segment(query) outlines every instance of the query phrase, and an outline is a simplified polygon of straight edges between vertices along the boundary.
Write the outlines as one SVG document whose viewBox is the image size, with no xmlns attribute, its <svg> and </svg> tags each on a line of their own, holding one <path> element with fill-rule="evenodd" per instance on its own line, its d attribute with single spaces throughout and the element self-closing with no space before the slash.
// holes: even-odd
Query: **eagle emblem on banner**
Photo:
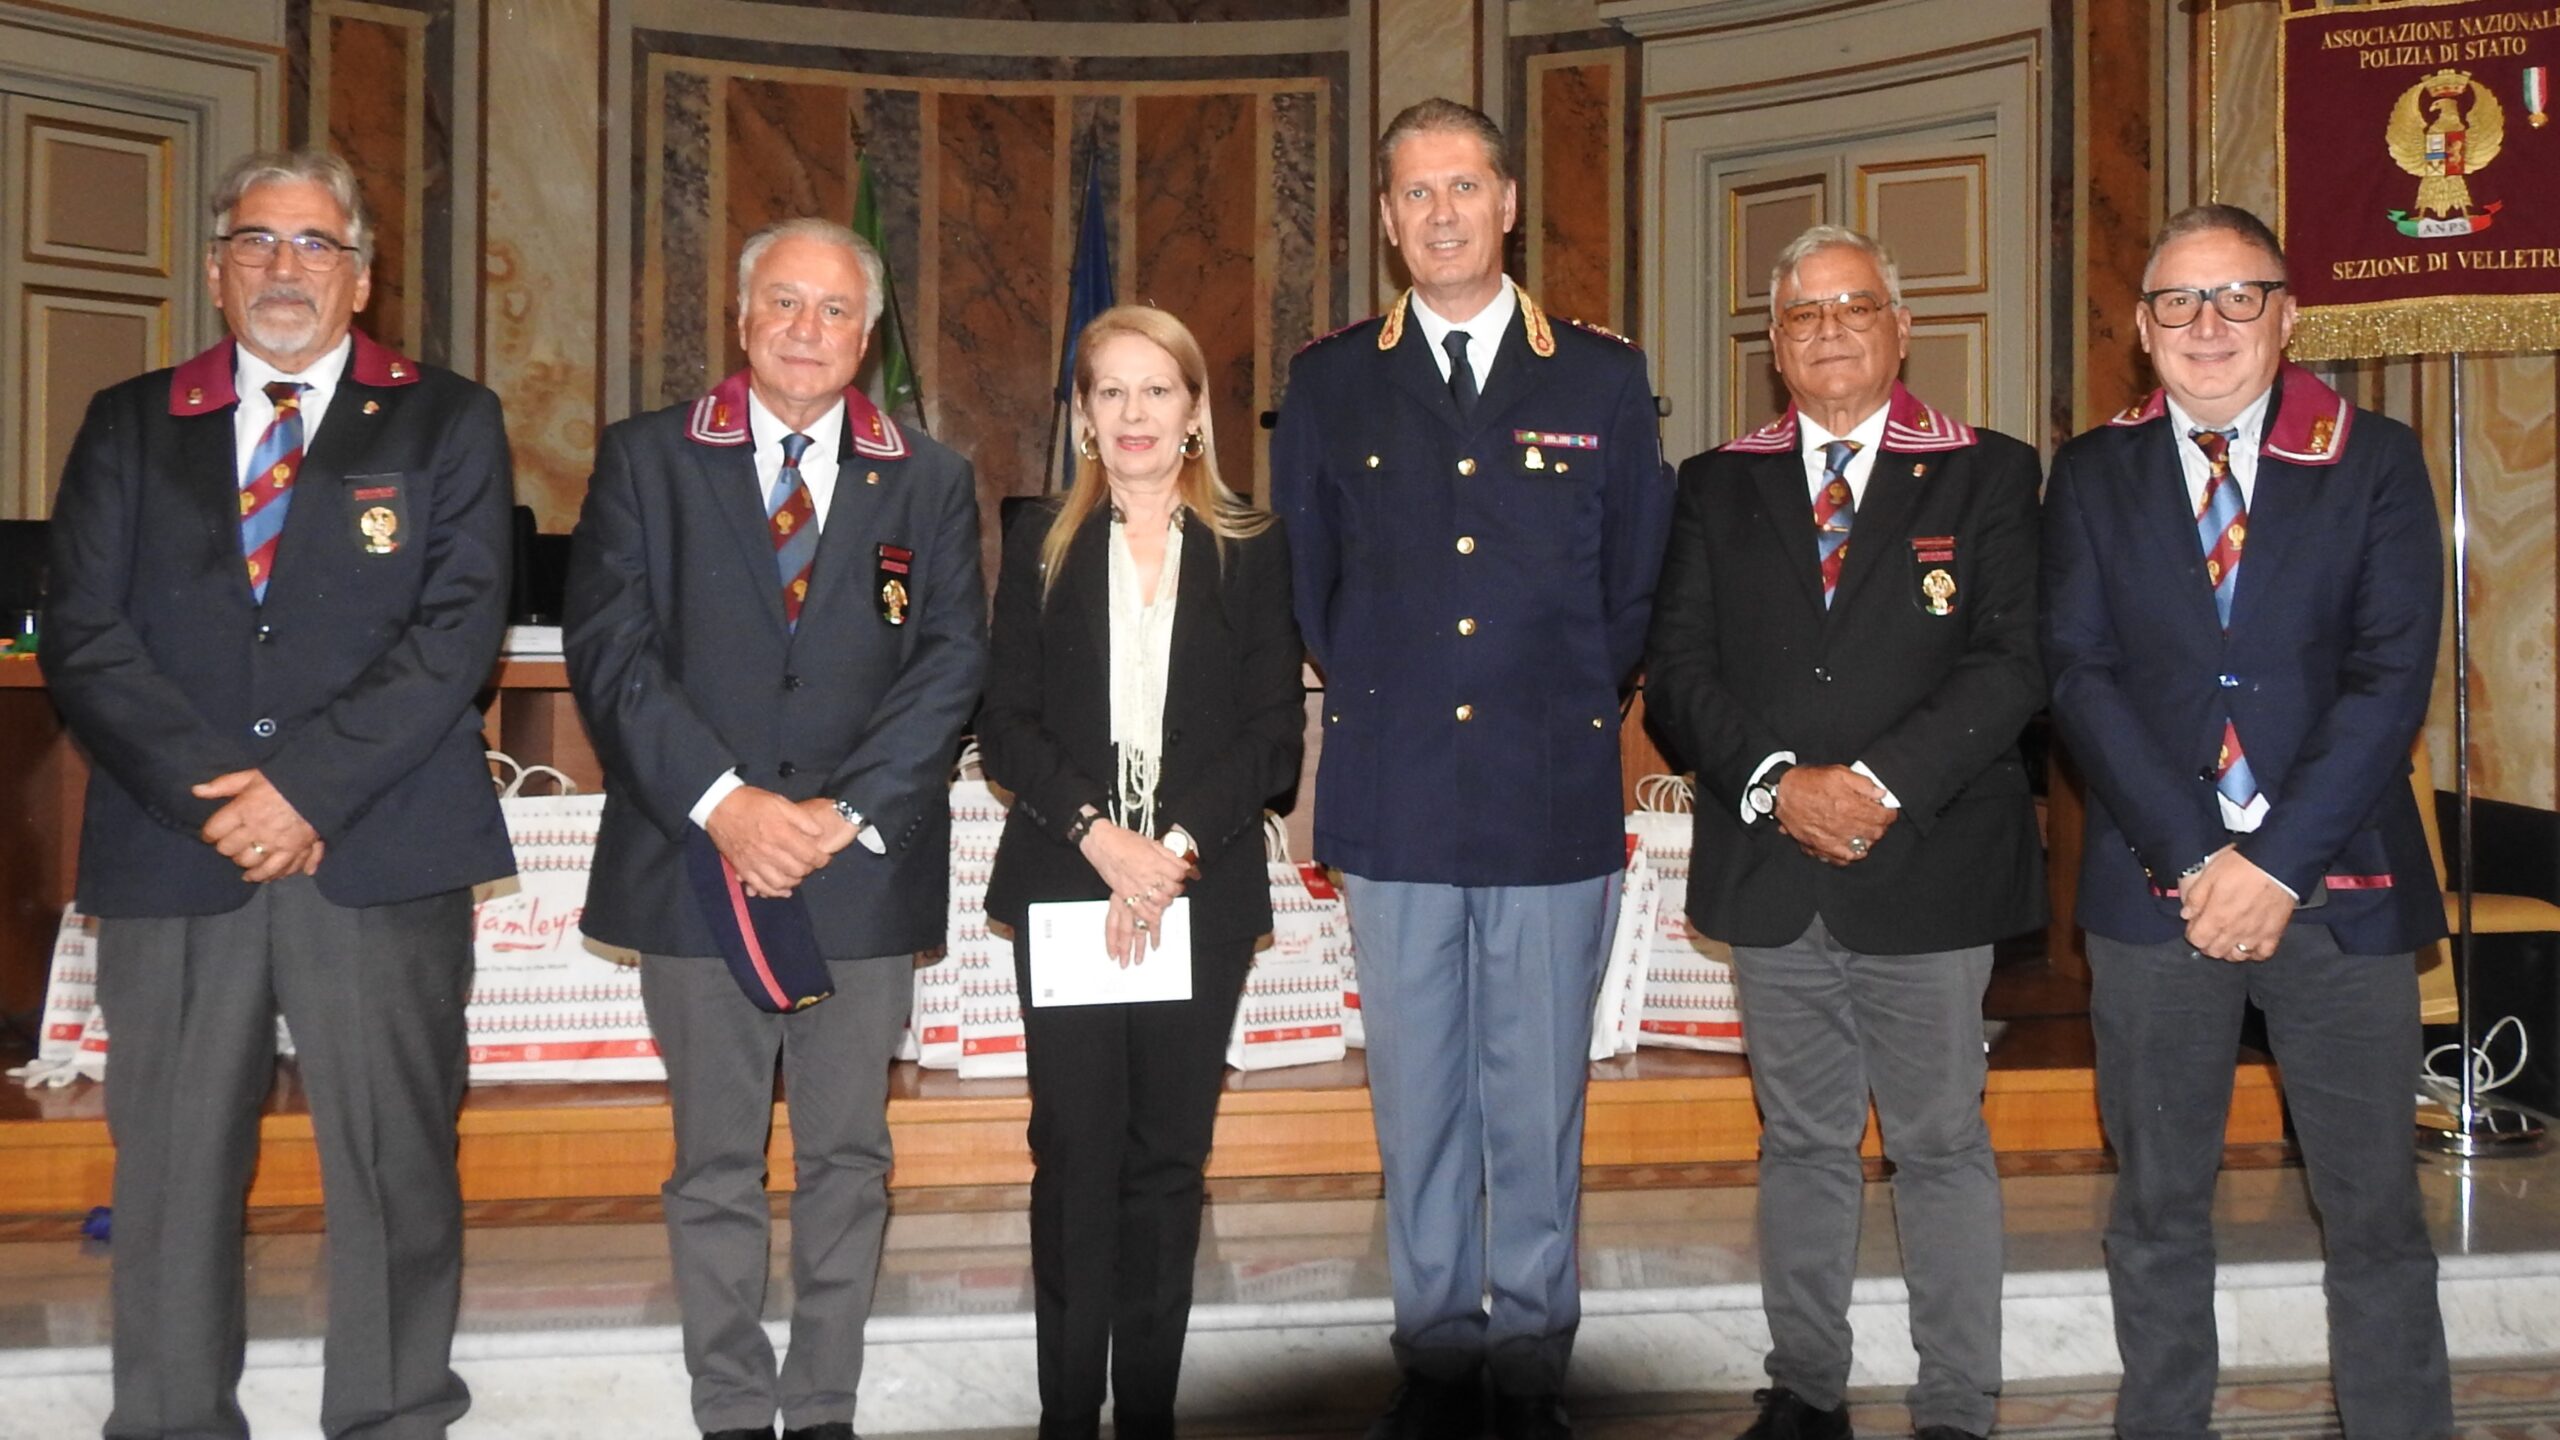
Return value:
<svg viewBox="0 0 2560 1440">
<path fill-rule="evenodd" d="M 2489 228 L 2503 201 L 2475 209 L 2468 178 L 2496 160 L 2505 139 L 2505 112 L 2493 93 L 2466 72 L 2447 69 L 2426 76 L 2401 94 L 2385 132 L 2388 149 L 2400 168 L 2420 179 L 2411 209 L 2386 212 L 2398 230 L 2411 237 L 2431 239 L 2472 234 Z"/>
</svg>

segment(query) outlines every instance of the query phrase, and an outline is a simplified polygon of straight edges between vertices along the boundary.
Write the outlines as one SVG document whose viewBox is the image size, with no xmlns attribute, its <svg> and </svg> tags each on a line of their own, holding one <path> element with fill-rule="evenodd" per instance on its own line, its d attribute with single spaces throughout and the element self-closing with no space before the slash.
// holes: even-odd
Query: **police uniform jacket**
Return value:
<svg viewBox="0 0 2560 1440">
<path fill-rule="evenodd" d="M 2174 892 L 2181 873 L 2227 843 L 2307 902 L 2296 918 L 2326 925 L 2349 953 L 2406 953 L 2445 934 L 2442 899 L 2409 781 L 2409 754 L 2424 720 L 2435 672 L 2444 579 L 2435 497 L 2415 434 L 2389 417 L 2354 408 L 2307 370 L 2285 364 L 2266 419 L 2228 632 L 2221 626 L 2186 490 L 2163 394 L 2066 444 L 2054 462 L 2046 512 L 2044 635 L 2055 725 L 2088 785 L 2089 805 L 2077 914 L 2086 929 L 2129 943 L 2163 943 L 2184 933 Z M 2270 808 L 2254 833 L 2226 832 L 2212 777 L 2227 717 Z"/>
<path fill-rule="evenodd" d="M 1318 342 L 1297 356 L 1271 453 L 1273 504 L 1288 523 L 1300 627 L 1325 679 L 1315 831 L 1318 858 L 1364 878 L 1477 886 L 1557 884 L 1614 873 L 1623 862 L 1618 690 L 1639 661 L 1670 503 L 1643 354 L 1622 338 L 1549 319 L 1521 292 L 1518 324 L 1506 330 L 1472 415 L 1462 420 L 1405 297 L 1389 311 Z"/>
<path fill-rule="evenodd" d="M 1796 411 L 1685 465 L 1648 648 L 1646 694 L 1648 723 L 1698 779 L 1687 912 L 1700 933 L 1735 944 L 1770 948 L 1794 942 L 1818 914 L 1840 943 L 1866 954 L 1913 954 L 1982 945 L 2043 922 L 2043 859 L 2017 736 L 2045 698 L 2036 638 L 2038 460 L 2028 445 L 1945 417 L 1897 383 L 1830 607 L 1823 604 L 1819 554 Z M 1740 808 L 1751 775 L 1771 753 L 1788 749 L 1802 766 L 1865 763 L 1901 803 L 1900 814 L 1866 858 L 1839 868 L 1805 855 L 1768 815 L 1746 824 Z"/>
<path fill-rule="evenodd" d="M 370 906 L 421 898 L 513 873 L 514 863 L 484 757 L 476 695 L 486 686 L 504 628 L 512 482 L 500 404 L 485 387 L 395 354 L 359 332 L 324 423 L 308 438 L 263 605 L 251 592 L 240 531 L 234 341 L 99 393 L 73 443 L 50 528 L 50 585 L 39 660 L 68 727 L 93 763 L 84 810 L 77 903 L 106 917 L 205 915 L 237 909 L 255 892 L 197 832 L 223 802 L 196 798 L 190 788 L 225 772 L 258 768 L 327 843 L 316 886 L 335 905 Z M 378 509 L 392 516 L 370 536 L 361 522 Z"/>
<path fill-rule="evenodd" d="M 653 954 L 706 956 L 718 953 L 681 868 L 690 808 L 724 771 L 796 801 L 825 796 L 850 802 L 885 843 L 885 856 L 854 843 L 800 885 L 826 958 L 849 959 L 910 952 L 939 944 L 945 924 L 949 823 L 948 779 L 960 729 L 975 707 L 985 665 L 985 610 L 974 472 L 964 458 L 880 413 L 860 391 L 848 389 L 840 467 L 797 629 L 788 629 L 749 431 L 746 371 L 703 397 L 609 426 L 574 537 L 564 620 L 570 684 L 605 771 L 607 794 L 583 927 L 593 937 Z"/>
</svg>

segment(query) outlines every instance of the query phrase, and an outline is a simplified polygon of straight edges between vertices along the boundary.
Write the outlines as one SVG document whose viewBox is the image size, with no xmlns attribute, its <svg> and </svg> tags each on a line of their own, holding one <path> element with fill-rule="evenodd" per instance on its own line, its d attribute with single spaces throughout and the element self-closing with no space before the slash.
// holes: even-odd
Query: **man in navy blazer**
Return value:
<svg viewBox="0 0 2560 1440">
<path fill-rule="evenodd" d="M 678 1154 L 664 1197 L 697 1424 L 716 1440 L 770 1439 L 778 1411 L 792 1440 L 848 1440 L 886 1212 L 888 1066 L 911 1005 L 912 956 L 942 940 L 947 880 L 949 766 L 984 675 L 984 603 L 974 471 L 962 457 L 896 423 L 851 384 L 886 298 L 878 256 L 849 229 L 803 218 L 759 230 L 740 250 L 739 339 L 750 365 L 701 397 L 608 427 L 573 542 L 564 638 L 573 691 L 606 773 L 607 796 L 583 928 L 599 940 L 640 950 L 644 1002 L 668 1072 Z M 801 898 L 834 988 L 833 997 L 789 1014 L 758 1009 L 732 980 L 684 867 L 689 835 L 707 836 L 750 894 Z M 780 1369 L 761 1325 L 770 1240 L 764 1168 L 777 1061 L 783 1074 L 795 1152 L 792 1344 Z"/>
<path fill-rule="evenodd" d="M 1473 1437 L 1479 1429 L 1481 1372 L 1492 1369 L 1495 1430 L 1506 1438 L 1568 1435 L 1557 1404 L 1579 1315 L 1576 1244 L 1586 1048 L 1603 953 L 1607 900 L 1623 859 L 1618 693 L 1639 660 L 1670 499 L 1643 355 L 1621 337 L 1550 319 L 1501 270 L 1517 202 L 1500 131 L 1478 111 L 1433 99 L 1399 114 L 1379 144 L 1380 219 L 1415 281 L 1386 313 L 1316 343 L 1297 356 L 1271 452 L 1274 508 L 1288 520 L 1299 625 L 1326 681 L 1316 815 L 1317 855 L 1347 873 L 1367 1027 L 1368 1076 L 1384 1165 L 1402 1391 L 1372 1437 Z"/>
<path fill-rule="evenodd" d="M 75 441 L 55 507 L 43 665 L 53 697 L 93 765 L 84 813 L 77 903 L 100 920 L 100 1001 L 115 1040 L 107 1119 L 116 1144 L 112 1438 L 247 1436 L 235 1395 L 245 1342 L 242 1229 L 279 1008 L 290 1023 L 323 1171 L 329 1312 L 320 1426 L 327 1435 L 440 1436 L 470 1402 L 448 1362 L 459 1291 L 461 1224 L 454 1125 L 464 1083 L 473 885 L 515 869 L 485 761 L 477 706 L 503 632 L 511 483 L 500 405 L 486 388 L 391 352 L 350 326 L 369 293 L 370 226 L 349 167 L 320 150 L 245 156 L 217 186 L 206 277 L 233 335 L 190 361 L 101 391 Z"/>
<path fill-rule="evenodd" d="M 2174 216 L 2152 248 L 2135 322 L 2163 388 L 2057 454 L 2047 496 L 2044 629 L 2055 722 L 2090 791 L 2078 916 L 2088 935 L 2101 1109 L 2120 1167 L 2106 1245 L 2123 1373 L 2116 1428 L 2130 1440 L 2207 1435 L 2217 1369 L 2210 1214 L 2244 1006 L 2262 1009 L 2325 1232 L 2333 1381 L 2350 1440 L 2452 1433 L 2446 1350 L 2411 1151 L 2411 1084 L 2422 1063 L 2413 950 L 2444 934 L 2442 901 L 2407 776 L 2433 677 L 2444 585 L 2437 510 L 2417 439 L 2403 424 L 2354 407 L 2282 353 L 2295 319 L 2280 242 L 2254 214 L 2208 204 Z"/>
</svg>

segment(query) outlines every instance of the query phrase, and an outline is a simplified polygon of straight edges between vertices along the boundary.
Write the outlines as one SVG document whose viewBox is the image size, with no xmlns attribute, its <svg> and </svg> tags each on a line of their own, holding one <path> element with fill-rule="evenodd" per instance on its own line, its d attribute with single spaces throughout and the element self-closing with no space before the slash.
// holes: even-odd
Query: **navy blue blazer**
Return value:
<svg viewBox="0 0 2560 1440">
<path fill-rule="evenodd" d="M 718 951 L 683 876 L 682 847 L 691 807 L 724 771 L 797 801 L 825 795 L 849 801 L 885 841 L 885 856 L 853 844 L 800 886 L 829 960 L 909 953 L 939 944 L 945 929 L 949 836 L 948 780 L 960 730 L 976 706 L 987 657 L 977 498 L 972 466 L 955 452 L 902 428 L 850 389 L 840 467 L 797 630 L 787 628 L 748 427 L 746 371 L 738 372 L 705 397 L 613 424 L 600 436 L 595 473 L 573 537 L 563 636 L 572 689 L 606 775 L 606 800 L 582 928 L 597 939 L 660 955 L 712 956 Z M 892 579 L 904 588 L 900 604 L 882 595 Z"/>
<path fill-rule="evenodd" d="M 233 911 L 253 895 L 237 867 L 197 837 L 220 803 L 193 797 L 190 787 L 225 772 L 257 767 L 327 842 L 315 884 L 333 904 L 375 906 L 441 893 L 514 873 L 513 859 L 485 759 L 476 696 L 486 686 L 505 626 L 512 472 L 499 401 L 485 387 L 390 352 L 358 331 L 347 367 L 298 475 L 264 605 L 250 590 L 239 527 L 234 342 L 99 392 L 71 449 L 49 532 L 51 581 L 39 661 L 68 728 L 91 759 L 77 889 L 80 908 L 108 917 L 204 915 Z M 377 508 L 394 513 L 388 536 L 368 535 L 359 520 Z"/>
<path fill-rule="evenodd" d="M 1619 745 L 1620 688 L 1639 662 L 1672 502 L 1643 355 L 1629 341 L 1573 324 L 1553 325 L 1524 291 L 1472 416 L 1463 421 L 1404 297 L 1391 310 L 1310 345 L 1295 360 L 1271 453 L 1272 503 L 1288 524 L 1299 626 L 1326 679 L 1315 820 L 1317 858 L 1363 878 L 1476 886 L 1557 884 L 1615 873 L 1624 862 Z"/>
<path fill-rule="evenodd" d="M 1672 756 L 1698 775 L 1686 912 L 1702 934 L 1734 944 L 1771 948 L 1796 941 L 1818 914 L 1841 943 L 1866 954 L 1915 954 L 1979 946 L 2038 926 L 2044 918 L 2043 858 L 2017 736 L 2046 699 L 2036 631 L 2038 458 L 2024 443 L 1947 418 L 1897 383 L 1832 605 L 1825 607 L 1797 411 L 1685 464 L 1647 655 L 1646 716 Z M 1767 817 L 1745 825 L 1738 806 L 1754 769 L 1782 749 L 1805 765 L 1867 763 L 1903 808 L 1868 858 L 1840 868 L 1810 858 Z"/>
<path fill-rule="evenodd" d="M 2044 636 L 2056 728 L 2086 781 L 2090 800 L 2077 917 L 2089 931 L 2129 943 L 2163 943 L 2184 933 L 2172 892 L 2183 871 L 2227 843 L 2309 902 L 2297 921 L 2327 924 L 2349 953 L 2404 953 L 2445 934 L 2442 900 L 2409 782 L 2409 755 L 2426 715 L 2438 645 L 2445 575 L 2433 492 L 2416 435 L 2392 418 L 2354 408 L 2308 371 L 2287 363 L 2267 420 L 2229 631 L 2220 627 L 2162 395 L 2067 443 L 2053 463 L 2046 505 Z M 2227 712 L 2270 809 L 2260 829 L 2236 838 L 2224 829 L 2211 776 Z"/>
</svg>

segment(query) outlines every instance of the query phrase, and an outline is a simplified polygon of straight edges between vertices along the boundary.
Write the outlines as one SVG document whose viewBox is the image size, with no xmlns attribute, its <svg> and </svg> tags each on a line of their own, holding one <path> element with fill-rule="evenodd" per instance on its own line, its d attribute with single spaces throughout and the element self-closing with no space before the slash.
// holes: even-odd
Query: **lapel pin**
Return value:
<svg viewBox="0 0 2560 1440">
<path fill-rule="evenodd" d="M 1926 462 L 1915 464 L 1912 472 L 1915 478 L 1925 476 L 1928 468 Z"/>
<path fill-rule="evenodd" d="M 865 477 L 865 484 L 875 486 L 879 484 L 879 473 L 874 469 L 873 471 L 867 471 Z"/>
<path fill-rule="evenodd" d="M 379 413 L 381 407 L 377 400 L 367 399 L 362 408 L 364 414 L 371 415 Z"/>
<path fill-rule="evenodd" d="M 202 403 L 204 393 L 201 387 L 190 387 L 187 393 L 187 403 L 191 405 L 197 405 Z"/>
</svg>

